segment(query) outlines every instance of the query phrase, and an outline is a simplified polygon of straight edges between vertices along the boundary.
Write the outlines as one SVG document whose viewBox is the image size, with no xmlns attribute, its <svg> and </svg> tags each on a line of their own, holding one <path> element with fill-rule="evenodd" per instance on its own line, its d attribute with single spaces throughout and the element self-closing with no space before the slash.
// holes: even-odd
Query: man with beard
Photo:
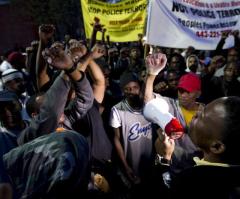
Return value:
<svg viewBox="0 0 240 199">
<path fill-rule="evenodd" d="M 151 122 L 147 121 L 144 117 L 142 112 L 143 106 L 143 100 L 141 97 L 141 88 L 142 84 L 134 73 L 125 72 L 120 79 L 120 85 L 124 95 L 124 99 L 113 107 L 111 111 L 110 122 L 110 126 L 113 127 L 114 135 L 114 144 L 118 159 L 120 163 L 118 163 L 120 176 L 128 190 L 126 194 L 128 194 L 128 191 L 134 193 L 130 198 L 135 198 L 137 194 L 140 195 L 142 190 L 147 193 L 146 189 L 147 189 L 149 175 L 151 171 L 152 157 L 152 127 Z"/>
<path fill-rule="evenodd" d="M 199 75 L 201 74 L 201 67 L 199 62 L 199 58 L 195 55 L 194 54 L 190 55 L 187 57 L 186 64 L 187 67 L 185 71 L 187 72 L 191 72 Z"/>
</svg>

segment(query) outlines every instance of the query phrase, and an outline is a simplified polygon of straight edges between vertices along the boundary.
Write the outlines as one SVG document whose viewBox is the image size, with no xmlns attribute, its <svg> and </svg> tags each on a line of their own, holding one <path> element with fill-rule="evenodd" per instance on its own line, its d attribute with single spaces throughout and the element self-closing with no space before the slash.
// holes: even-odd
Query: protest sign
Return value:
<svg viewBox="0 0 240 199">
<path fill-rule="evenodd" d="M 83 15 L 85 32 L 88 39 L 91 37 L 92 29 L 93 29 L 91 25 L 94 21 L 94 17 L 100 18 L 100 22 L 107 30 L 106 35 L 110 36 L 111 41 L 116 42 L 122 42 L 137 41 L 139 33 L 143 34 L 144 30 L 146 14 L 147 4 L 147 0 L 124 0 L 118 3 L 113 4 L 107 3 L 102 2 L 97 0 L 81 0 L 82 10 Z M 101 39 L 100 33 L 97 37 L 97 39 Z"/>
<path fill-rule="evenodd" d="M 148 44 L 157 45 L 165 47 L 180 48 L 187 48 L 188 46 L 192 46 L 200 50 L 214 50 L 221 37 L 223 31 L 231 31 L 240 29 L 240 1 L 216 0 L 208 1 L 210 0 L 152 0 L 150 4 L 148 21 L 147 26 L 147 34 L 146 36 Z M 233 42 L 233 36 L 229 36 L 225 45 L 224 48 L 228 48 Z"/>
</svg>

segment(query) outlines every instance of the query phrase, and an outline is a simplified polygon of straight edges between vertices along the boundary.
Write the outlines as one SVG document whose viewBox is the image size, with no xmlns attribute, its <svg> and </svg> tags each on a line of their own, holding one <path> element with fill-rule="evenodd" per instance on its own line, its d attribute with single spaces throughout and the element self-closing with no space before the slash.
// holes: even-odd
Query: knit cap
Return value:
<svg viewBox="0 0 240 199">
<path fill-rule="evenodd" d="M 125 72 L 121 75 L 120 80 L 120 87 L 122 88 L 126 87 L 124 86 L 128 84 L 128 83 L 133 81 L 134 82 L 140 82 L 138 77 L 137 74 L 130 72 Z"/>
<path fill-rule="evenodd" d="M 3 84 L 4 84 L 9 81 L 19 78 L 23 79 L 23 74 L 19 71 L 15 69 L 9 69 L 5 70 L 2 74 L 2 80 Z"/>
</svg>

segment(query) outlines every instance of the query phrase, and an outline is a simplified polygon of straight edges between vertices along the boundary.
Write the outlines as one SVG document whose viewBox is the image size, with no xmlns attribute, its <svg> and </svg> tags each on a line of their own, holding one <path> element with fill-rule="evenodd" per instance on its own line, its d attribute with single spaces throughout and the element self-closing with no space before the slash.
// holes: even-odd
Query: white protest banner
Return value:
<svg viewBox="0 0 240 199">
<path fill-rule="evenodd" d="M 179 48 L 187 48 L 188 46 L 192 46 L 200 50 L 214 50 L 221 37 L 222 31 L 231 31 L 240 29 L 240 0 L 235 1 L 225 0 L 152 0 L 150 3 L 146 37 L 147 37 L 146 43 L 153 45 L 156 45 L 164 47 Z M 228 48 L 231 42 L 233 44 L 233 36 L 229 36 L 225 45 L 224 48 Z"/>
</svg>

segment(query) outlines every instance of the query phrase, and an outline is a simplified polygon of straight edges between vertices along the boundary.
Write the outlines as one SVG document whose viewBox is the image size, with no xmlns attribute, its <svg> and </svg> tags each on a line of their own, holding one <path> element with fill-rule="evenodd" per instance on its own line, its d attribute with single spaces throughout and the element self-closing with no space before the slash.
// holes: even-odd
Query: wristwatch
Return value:
<svg viewBox="0 0 240 199">
<path fill-rule="evenodd" d="M 163 157 L 158 154 L 156 154 L 155 159 L 155 165 L 162 165 L 169 166 L 171 164 L 171 160 L 169 160 Z"/>
</svg>

